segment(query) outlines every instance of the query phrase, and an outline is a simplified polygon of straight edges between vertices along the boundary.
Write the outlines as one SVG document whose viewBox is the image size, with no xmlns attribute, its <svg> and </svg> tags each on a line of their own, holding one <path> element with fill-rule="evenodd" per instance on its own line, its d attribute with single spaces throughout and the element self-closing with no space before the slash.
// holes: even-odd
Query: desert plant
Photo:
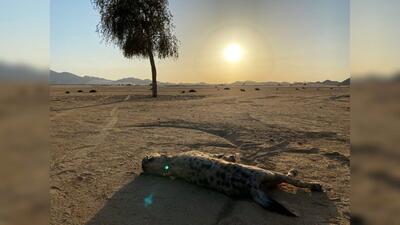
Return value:
<svg viewBox="0 0 400 225">
<path fill-rule="evenodd" d="M 107 42 L 115 43 L 121 50 L 126 58 L 131 58 L 135 56 L 140 57 L 149 58 L 151 66 L 152 76 L 152 96 L 157 98 L 157 72 L 154 58 L 155 54 L 161 59 L 168 57 L 178 57 L 178 41 L 176 37 L 173 33 L 174 26 L 172 22 L 172 15 L 169 11 L 168 6 L 168 0 L 92 0 L 95 6 L 95 8 L 99 10 L 101 19 L 97 27 L 97 31 L 102 35 Z"/>
</svg>

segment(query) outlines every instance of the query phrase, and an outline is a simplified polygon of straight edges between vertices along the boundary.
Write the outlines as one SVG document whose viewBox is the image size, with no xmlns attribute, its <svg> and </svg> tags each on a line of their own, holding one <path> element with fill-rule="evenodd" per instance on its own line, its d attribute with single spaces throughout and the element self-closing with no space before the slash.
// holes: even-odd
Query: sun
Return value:
<svg viewBox="0 0 400 225">
<path fill-rule="evenodd" d="M 240 45 L 235 43 L 232 43 L 225 47 L 224 52 L 224 58 L 229 62 L 237 62 L 241 60 L 243 51 Z"/>
</svg>

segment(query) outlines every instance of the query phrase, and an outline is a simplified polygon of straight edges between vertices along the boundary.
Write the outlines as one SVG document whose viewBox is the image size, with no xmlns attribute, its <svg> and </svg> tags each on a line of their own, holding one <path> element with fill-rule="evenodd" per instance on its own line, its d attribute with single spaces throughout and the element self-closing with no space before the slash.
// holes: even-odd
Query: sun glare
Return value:
<svg viewBox="0 0 400 225">
<path fill-rule="evenodd" d="M 242 49 L 240 45 L 233 43 L 234 44 L 229 44 L 229 45 L 225 47 L 224 52 L 224 56 L 227 61 L 232 62 L 236 62 L 240 61 L 240 60 L 242 56 Z"/>
</svg>

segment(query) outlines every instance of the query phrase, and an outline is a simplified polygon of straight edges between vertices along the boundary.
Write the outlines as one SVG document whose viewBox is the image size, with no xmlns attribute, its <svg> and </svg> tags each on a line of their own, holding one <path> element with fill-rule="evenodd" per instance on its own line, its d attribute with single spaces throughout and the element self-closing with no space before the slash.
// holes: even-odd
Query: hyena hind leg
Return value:
<svg viewBox="0 0 400 225">
<path fill-rule="evenodd" d="M 312 191 L 319 192 L 323 191 L 322 186 L 320 183 L 314 182 L 308 182 L 302 181 L 298 179 L 295 179 L 293 174 L 289 174 L 290 172 L 290 170 L 288 174 L 289 175 L 281 175 L 280 179 L 282 183 L 287 183 L 297 187 L 303 188 L 307 188 L 311 190 Z"/>
</svg>

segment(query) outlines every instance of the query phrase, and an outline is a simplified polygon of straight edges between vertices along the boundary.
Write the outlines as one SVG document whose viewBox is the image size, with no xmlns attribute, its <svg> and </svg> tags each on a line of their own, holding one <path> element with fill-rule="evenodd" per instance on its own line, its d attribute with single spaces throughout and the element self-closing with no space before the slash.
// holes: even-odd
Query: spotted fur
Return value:
<svg viewBox="0 0 400 225">
<path fill-rule="evenodd" d="M 156 175 L 180 178 L 194 184 L 212 189 L 226 194 L 230 196 L 251 197 L 258 203 L 266 208 L 273 209 L 285 214 L 293 216 L 294 214 L 266 195 L 266 190 L 281 183 L 288 183 L 298 187 L 308 188 L 314 191 L 322 191 L 321 184 L 315 183 L 304 182 L 293 178 L 298 171 L 292 170 L 286 175 L 252 166 L 227 161 L 223 159 L 225 157 L 216 157 L 213 155 L 195 151 L 182 153 L 173 155 L 166 155 L 156 153 L 145 157 L 142 161 L 142 168 L 144 173 Z"/>
</svg>

